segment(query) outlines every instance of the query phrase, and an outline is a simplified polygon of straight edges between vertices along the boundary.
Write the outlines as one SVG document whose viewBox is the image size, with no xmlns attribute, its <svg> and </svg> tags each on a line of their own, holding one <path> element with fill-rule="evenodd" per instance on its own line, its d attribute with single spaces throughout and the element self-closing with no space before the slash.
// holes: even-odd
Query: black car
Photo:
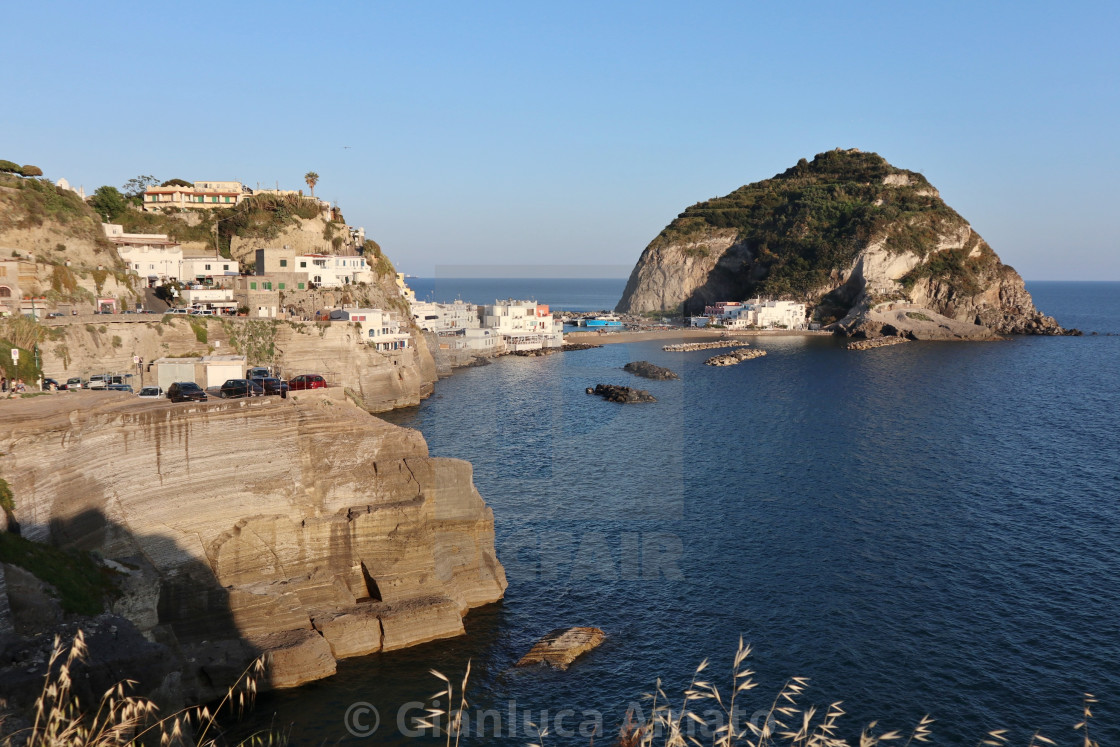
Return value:
<svg viewBox="0 0 1120 747">
<path fill-rule="evenodd" d="M 167 394 L 167 398 L 174 402 L 201 401 L 207 401 L 207 394 L 195 382 L 175 382 L 168 387 Z"/>
<path fill-rule="evenodd" d="M 53 383 L 53 390 L 62 389 L 63 385 L 59 383 L 59 382 L 52 378 L 43 378 L 42 383 L 42 391 L 51 391 Z"/>
<path fill-rule="evenodd" d="M 275 377 L 254 377 L 251 380 L 262 388 L 265 395 L 284 395 L 289 391 L 289 386 L 287 382 Z"/>
<path fill-rule="evenodd" d="M 264 393 L 263 387 L 247 379 L 229 379 L 221 386 L 219 396 L 223 398 L 237 398 L 255 396 L 262 396 Z"/>
</svg>

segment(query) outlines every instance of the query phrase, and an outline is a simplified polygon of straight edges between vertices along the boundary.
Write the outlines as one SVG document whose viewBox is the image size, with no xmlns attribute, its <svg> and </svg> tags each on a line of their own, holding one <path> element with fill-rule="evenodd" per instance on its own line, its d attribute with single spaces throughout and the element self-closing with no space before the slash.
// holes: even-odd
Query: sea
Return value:
<svg viewBox="0 0 1120 747">
<path fill-rule="evenodd" d="M 659 342 L 620 344 L 538 358 L 506 357 L 443 379 L 421 406 L 386 414 L 386 420 L 422 431 L 433 454 L 472 461 L 475 484 L 494 511 L 498 554 L 510 580 L 504 601 L 469 612 L 465 636 L 339 663 L 337 676 L 290 691 L 262 695 L 245 728 L 283 728 L 295 744 L 416 744 L 436 741 L 416 720 L 427 708 L 448 709 L 439 671 L 454 684 L 454 707 L 469 666 L 461 744 L 537 744 L 564 745 L 613 744 L 629 710 L 640 721 L 659 702 L 679 711 L 694 680 L 719 687 L 725 707 L 737 682 L 733 665 L 741 640 L 752 652 L 743 662 L 756 686 L 737 693 L 736 728 L 772 724 L 772 703 L 792 683 L 797 704 L 823 712 L 840 702 L 837 735 L 856 742 L 864 726 L 907 734 L 928 714 L 933 745 L 978 744 L 990 730 L 1005 729 L 1010 743 L 1026 745 L 1036 731 L 1060 744 L 1079 744 L 1084 696 L 1094 696 L 1089 735 L 1103 745 L 1120 743 L 1120 338 L 1120 283 L 1028 283 L 1037 306 L 1084 337 L 1024 337 L 985 343 L 914 343 L 855 353 L 831 337 L 782 336 L 751 339 L 768 356 L 725 368 L 702 365 L 710 352 L 666 353 Z M 527 297 L 574 311 L 612 308 L 625 282 L 473 281 L 478 287 L 432 288 L 437 300 Z M 606 631 L 606 642 L 564 671 L 513 666 L 541 635 L 566 626 L 596 626 Z M 598 382 L 634 385 L 654 393 L 657 403 L 621 406 L 584 393 Z M 646 381 L 621 370 L 637 359 L 675 370 L 681 380 Z M 728 719 L 712 700 L 693 700 L 689 706 L 714 726 Z M 712 738 L 692 721 L 700 744 Z"/>
</svg>

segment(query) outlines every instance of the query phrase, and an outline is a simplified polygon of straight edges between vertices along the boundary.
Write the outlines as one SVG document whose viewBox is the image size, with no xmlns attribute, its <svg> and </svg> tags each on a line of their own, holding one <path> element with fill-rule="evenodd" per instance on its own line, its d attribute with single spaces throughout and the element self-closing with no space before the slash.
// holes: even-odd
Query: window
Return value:
<svg viewBox="0 0 1120 747">
<path fill-rule="evenodd" d="M 255 282 L 249 282 L 250 290 L 257 290 L 257 283 Z"/>
<path fill-rule="evenodd" d="M 267 282 L 263 282 L 263 289 L 268 290 L 272 290 L 272 285 L 271 281 Z"/>
<path fill-rule="evenodd" d="M 217 203 L 218 201 L 218 197 L 216 196 L 211 197 L 212 203 Z"/>
<path fill-rule="evenodd" d="M 229 196 L 226 196 L 225 199 L 225 203 L 230 203 L 231 199 Z"/>
<path fill-rule="evenodd" d="M 284 290 L 285 288 L 285 283 L 282 282 L 278 284 L 278 289 L 280 290 Z"/>
<path fill-rule="evenodd" d="M 205 264 L 204 268 L 206 271 L 210 271 L 211 269 L 211 265 L 209 264 Z"/>
<path fill-rule="evenodd" d="M 229 270 L 229 266 L 228 264 L 224 264 L 223 266 L 223 270 L 227 271 Z"/>
<path fill-rule="evenodd" d="M 306 265 L 306 261 L 301 261 L 299 266 L 301 267 L 299 268 L 306 268 L 307 264 Z"/>
<path fill-rule="evenodd" d="M 299 283 L 298 284 L 298 289 L 302 290 L 305 289 L 305 283 L 301 282 Z"/>
<path fill-rule="evenodd" d="M 279 262 L 279 266 L 282 267 L 287 267 L 287 260 L 282 258 Z"/>
</svg>

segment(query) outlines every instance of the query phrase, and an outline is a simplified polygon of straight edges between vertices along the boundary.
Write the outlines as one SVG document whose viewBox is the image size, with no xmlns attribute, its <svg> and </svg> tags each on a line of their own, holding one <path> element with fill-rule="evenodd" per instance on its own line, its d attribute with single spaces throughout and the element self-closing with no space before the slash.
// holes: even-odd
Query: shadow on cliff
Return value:
<svg viewBox="0 0 1120 747">
<path fill-rule="evenodd" d="M 126 678 L 137 681 L 133 693 L 152 698 L 165 710 L 221 698 L 261 652 L 239 634 L 226 593 L 209 567 L 166 536 L 136 534 L 109 519 L 98 509 L 87 509 L 69 517 L 50 520 L 48 543 L 63 550 L 85 550 L 107 560 L 120 595 L 106 601 L 107 613 L 89 619 L 71 615 L 50 631 L 19 631 L 29 636 L 7 647 L 0 665 L 8 668 L 22 660 L 38 661 L 54 636 L 38 633 L 58 633 L 65 643 L 81 628 L 90 654 L 74 679 L 81 684 L 82 703 L 94 703 L 110 688 Z M 28 696 L 37 696 L 45 669 L 39 668 L 29 680 L 36 682 Z M 4 674 L 4 693 L 11 693 L 20 686 Z"/>
<path fill-rule="evenodd" d="M 765 278 L 768 270 L 765 266 L 755 262 L 755 254 L 744 242 L 728 248 L 705 278 L 704 282 L 696 287 L 682 302 L 682 313 L 687 314 L 702 314 L 705 306 L 720 301 L 749 298 L 754 295 L 758 283 Z"/>
</svg>

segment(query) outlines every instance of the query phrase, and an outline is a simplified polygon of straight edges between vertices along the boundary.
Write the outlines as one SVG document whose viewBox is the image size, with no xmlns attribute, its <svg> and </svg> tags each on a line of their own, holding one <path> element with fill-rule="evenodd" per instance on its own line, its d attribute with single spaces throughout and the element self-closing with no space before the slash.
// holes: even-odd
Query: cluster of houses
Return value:
<svg viewBox="0 0 1120 747">
<path fill-rule="evenodd" d="M 705 307 L 703 315 L 691 317 L 691 327 L 702 327 L 717 325 L 730 329 L 756 328 L 761 329 L 773 328 L 794 330 L 806 328 L 807 305 L 799 302 L 766 300 L 756 298 L 742 302 L 719 302 Z"/>
<path fill-rule="evenodd" d="M 563 323 L 552 316 L 548 305 L 531 300 L 518 300 L 509 299 L 480 307 L 460 301 L 445 304 L 440 303 L 411 301 L 413 321 L 419 329 L 435 333 L 438 337 L 440 349 L 471 354 L 493 354 L 559 347 L 563 344 Z"/>
</svg>

